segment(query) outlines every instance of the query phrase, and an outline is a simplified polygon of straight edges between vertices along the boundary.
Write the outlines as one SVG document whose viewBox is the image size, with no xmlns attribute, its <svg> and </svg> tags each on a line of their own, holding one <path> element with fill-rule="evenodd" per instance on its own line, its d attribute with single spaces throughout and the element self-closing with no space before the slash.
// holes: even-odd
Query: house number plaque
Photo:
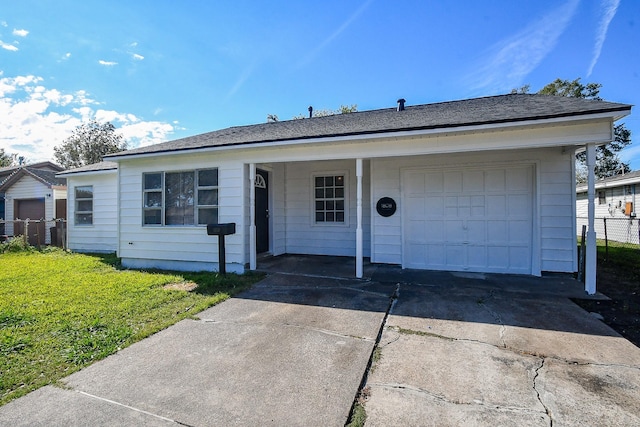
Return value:
<svg viewBox="0 0 640 427">
<path fill-rule="evenodd" d="M 396 211 L 397 207 L 395 200 L 389 197 L 384 197 L 379 199 L 376 205 L 376 209 L 379 215 L 385 217 L 389 217 L 393 215 Z"/>
</svg>

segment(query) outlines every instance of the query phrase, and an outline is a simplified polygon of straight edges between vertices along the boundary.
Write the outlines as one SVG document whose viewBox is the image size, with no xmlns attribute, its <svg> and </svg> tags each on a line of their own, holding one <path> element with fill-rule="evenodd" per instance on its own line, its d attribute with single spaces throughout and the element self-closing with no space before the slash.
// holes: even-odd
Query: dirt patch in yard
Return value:
<svg viewBox="0 0 640 427">
<path fill-rule="evenodd" d="M 613 257 L 608 261 L 599 258 L 597 273 L 597 291 L 607 296 L 611 300 L 600 301 L 594 300 L 574 299 L 574 302 L 589 312 L 596 313 L 602 316 L 604 322 L 637 346 L 640 347 L 640 263 L 634 262 L 622 264 Z"/>
<path fill-rule="evenodd" d="M 165 284 L 163 288 L 169 290 L 178 290 L 190 292 L 197 288 L 199 286 L 194 282 L 181 282 L 179 283 L 171 283 L 166 285 Z"/>
</svg>

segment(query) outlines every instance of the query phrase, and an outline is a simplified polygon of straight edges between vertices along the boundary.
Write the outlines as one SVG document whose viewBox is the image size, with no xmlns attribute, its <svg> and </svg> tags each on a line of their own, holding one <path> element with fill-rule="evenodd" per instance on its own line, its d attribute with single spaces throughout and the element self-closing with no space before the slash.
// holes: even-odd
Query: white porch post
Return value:
<svg viewBox="0 0 640 427">
<path fill-rule="evenodd" d="M 363 242 L 362 219 L 362 197 L 363 191 L 362 187 L 363 167 L 363 161 L 361 157 L 356 160 L 356 169 L 357 191 L 356 199 L 357 213 L 356 242 L 356 278 L 363 278 Z"/>
<path fill-rule="evenodd" d="M 587 144 L 586 150 L 587 158 L 588 184 L 588 227 L 586 237 L 586 251 L 585 274 L 585 290 L 588 294 L 592 295 L 596 293 L 596 274 L 597 256 L 595 224 L 595 172 L 596 150 L 595 144 Z"/>
<path fill-rule="evenodd" d="M 249 166 L 249 190 L 250 208 L 249 243 L 250 259 L 249 266 L 250 270 L 256 270 L 257 266 L 256 232 L 255 203 L 255 189 L 256 167 L 255 163 L 251 163 Z"/>
</svg>

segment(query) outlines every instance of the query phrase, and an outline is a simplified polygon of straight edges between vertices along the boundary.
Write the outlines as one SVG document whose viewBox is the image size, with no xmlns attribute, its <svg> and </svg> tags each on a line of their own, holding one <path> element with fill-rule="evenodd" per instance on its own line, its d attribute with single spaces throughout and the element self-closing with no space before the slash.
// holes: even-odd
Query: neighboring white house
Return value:
<svg viewBox="0 0 640 427">
<path fill-rule="evenodd" d="M 605 218 L 607 222 L 607 239 L 627 243 L 640 244 L 639 219 L 637 215 L 638 202 L 640 202 L 640 170 L 600 180 L 595 183 L 595 228 L 600 238 L 605 235 Z M 576 190 L 577 196 L 576 207 L 578 234 L 583 226 L 587 224 L 588 211 L 587 206 L 587 185 L 578 185 Z"/>
<path fill-rule="evenodd" d="M 70 250 L 79 252 L 106 253 L 117 251 L 118 232 L 117 223 L 118 202 L 117 193 L 117 163 L 111 162 L 101 162 L 61 173 L 57 175 L 67 179 L 68 196 L 68 223 L 67 246 Z"/>
<path fill-rule="evenodd" d="M 405 107 L 402 99 L 395 108 L 235 127 L 117 153 L 105 159 L 118 163 L 116 201 L 105 185 L 105 196 L 117 207 L 116 250 L 124 266 L 195 270 L 218 270 L 217 237 L 207 235 L 207 223 L 236 223 L 236 234 L 226 236 L 226 270 L 240 272 L 258 267 L 258 254 L 317 254 L 355 257 L 355 276 L 361 277 L 364 256 L 374 263 L 396 264 L 406 268 L 540 275 L 544 272 L 573 272 L 577 271 L 574 151 L 612 141 L 612 122 L 631 113 L 630 105 L 574 98 L 521 94 L 498 96 Z M 70 219 L 74 187 L 92 185 L 96 202 L 101 195 L 98 187 L 101 174 L 68 172 L 61 174 L 69 179 Z M 69 224 L 69 245 L 73 246 L 101 226 L 95 217 L 94 229 L 78 223 Z"/>
<path fill-rule="evenodd" d="M 29 242 L 34 245 L 51 243 L 51 228 L 55 228 L 56 224 L 53 219 L 66 219 L 66 183 L 64 178 L 56 178 L 56 173 L 64 170 L 59 165 L 48 162 L 34 164 L 0 168 L 0 201 L 2 205 L 0 218 L 7 221 L 3 226 L 1 234 L 10 236 L 25 234 L 24 223 L 12 221 L 29 219 L 35 221 L 30 224 L 27 231 Z"/>
</svg>

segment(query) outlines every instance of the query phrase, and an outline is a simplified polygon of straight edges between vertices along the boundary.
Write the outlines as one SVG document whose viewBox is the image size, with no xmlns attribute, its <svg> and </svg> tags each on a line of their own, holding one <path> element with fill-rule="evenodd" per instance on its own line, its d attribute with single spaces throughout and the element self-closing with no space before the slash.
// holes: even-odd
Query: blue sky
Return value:
<svg viewBox="0 0 640 427">
<path fill-rule="evenodd" d="M 92 118 L 112 121 L 133 148 L 232 126 L 265 122 L 268 114 L 276 114 L 282 121 L 314 109 L 336 109 L 341 105 L 357 104 L 359 110 L 393 107 L 399 97 L 411 105 L 507 93 L 528 83 L 534 92 L 557 78 L 602 83 L 601 96 L 608 101 L 636 104 L 640 101 L 640 2 L 634 0 L 474 1 L 344 1 L 301 2 L 130 0 L 93 1 L 0 0 L 0 146 L 10 153 L 19 153 L 32 162 L 53 159 L 53 147 L 60 144 L 77 125 Z M 640 168 L 640 111 L 623 120 L 637 141 L 620 156 L 636 170 Z"/>
</svg>

